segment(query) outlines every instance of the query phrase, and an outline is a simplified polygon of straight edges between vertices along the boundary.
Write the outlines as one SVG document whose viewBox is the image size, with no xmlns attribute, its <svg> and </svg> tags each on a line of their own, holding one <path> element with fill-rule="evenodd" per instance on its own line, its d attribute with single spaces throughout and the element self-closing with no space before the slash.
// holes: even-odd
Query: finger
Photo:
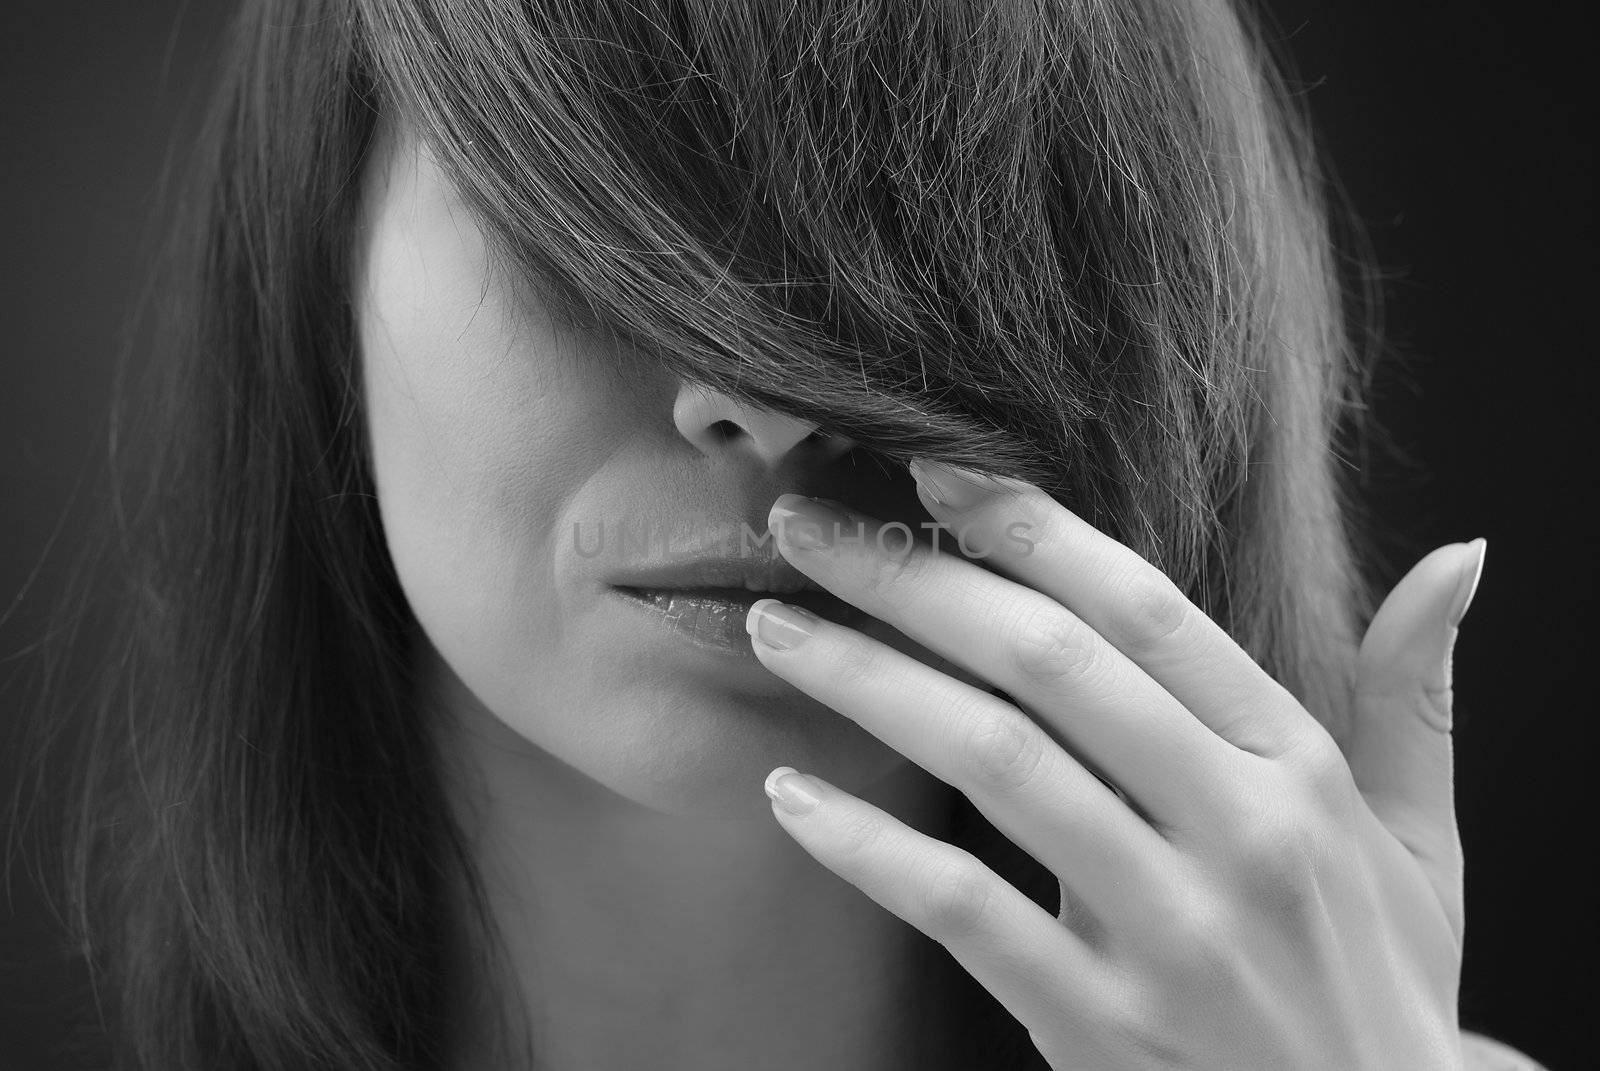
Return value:
<svg viewBox="0 0 1600 1071">
<path fill-rule="evenodd" d="M 1364 636 L 1357 660 L 1357 701 L 1347 754 L 1353 778 L 1377 818 L 1423 865 L 1453 918 L 1460 919 L 1462 856 L 1454 808 L 1451 691 L 1451 659 L 1459 624 L 1478 586 L 1487 545 L 1481 540 L 1438 548 L 1417 564 L 1385 599 Z"/>
<path fill-rule="evenodd" d="M 958 535 L 962 549 L 981 552 L 984 564 L 1061 602 L 1154 679 L 1204 724 L 1239 748 L 1271 759 L 1299 746 L 1301 734 L 1317 728 L 1295 700 L 1238 645 L 1226 631 L 1186 597 L 1170 578 L 1135 552 L 1089 524 L 1037 487 L 1018 481 L 995 478 L 919 459 L 911 464 L 920 497 L 930 514 Z"/>
<path fill-rule="evenodd" d="M 954 555 L 899 539 L 895 529 L 814 499 L 784 494 L 773 506 L 768 523 L 784 556 L 823 587 L 1007 693 L 1070 749 L 1079 761 L 1118 785 L 1147 819 L 1169 829 L 1229 822 L 1244 798 L 1245 756 L 1199 722 L 1161 687 L 1058 601 Z"/>
<path fill-rule="evenodd" d="M 1103 925 L 1139 924 L 1164 910 L 1162 894 L 1182 871 L 1177 851 L 1022 711 L 987 692 L 954 679 L 889 646 L 795 606 L 764 598 L 753 605 L 747 620 L 757 658 L 776 675 L 853 720 L 930 773 L 963 792 L 994 825 L 1077 893 Z"/>
<path fill-rule="evenodd" d="M 940 944 L 1021 1023 L 1033 1030 L 1085 1029 L 1105 1015 L 1109 970 L 1104 961 L 1039 906 L 967 852 L 913 830 L 889 814 L 813 776 L 778 767 L 765 782 L 777 820 L 808 854 L 886 909 Z"/>
</svg>

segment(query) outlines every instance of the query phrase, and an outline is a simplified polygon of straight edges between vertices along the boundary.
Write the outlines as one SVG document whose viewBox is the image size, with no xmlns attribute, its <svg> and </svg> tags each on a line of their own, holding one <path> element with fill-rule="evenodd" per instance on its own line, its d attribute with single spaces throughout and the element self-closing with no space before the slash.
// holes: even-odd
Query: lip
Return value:
<svg viewBox="0 0 1600 1071">
<path fill-rule="evenodd" d="M 813 585 L 805 590 L 777 595 L 770 591 L 750 590 L 740 587 L 646 588 L 617 586 L 616 590 L 629 601 L 696 646 L 715 652 L 753 659 L 754 654 L 745 625 L 750 607 L 761 599 L 778 597 L 784 602 L 804 608 L 833 623 L 851 627 L 867 617 L 866 612 Z"/>
<path fill-rule="evenodd" d="M 618 593 L 679 636 L 705 650 L 753 659 L 754 655 L 745 625 L 751 605 L 764 598 L 775 598 L 809 610 L 828 621 L 851 626 L 868 615 L 830 593 L 774 552 L 731 556 L 712 554 L 646 562 L 615 572 L 607 581 Z"/>
<path fill-rule="evenodd" d="M 737 557 L 700 556 L 642 564 L 614 575 L 607 581 L 614 587 L 647 590 L 678 590 L 723 589 L 756 592 L 764 596 L 780 597 L 807 591 L 822 592 L 821 587 L 783 558 L 772 555 L 746 555 Z"/>
</svg>

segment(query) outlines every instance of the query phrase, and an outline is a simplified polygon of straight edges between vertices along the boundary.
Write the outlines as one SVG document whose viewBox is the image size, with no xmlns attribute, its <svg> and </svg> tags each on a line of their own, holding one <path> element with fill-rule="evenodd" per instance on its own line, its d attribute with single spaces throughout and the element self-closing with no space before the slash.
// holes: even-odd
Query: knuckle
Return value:
<svg viewBox="0 0 1600 1071">
<path fill-rule="evenodd" d="M 916 549 L 874 549 L 866 555 L 864 585 L 887 606 L 896 609 L 905 609 L 914 598 L 929 559 L 925 553 Z"/>
<path fill-rule="evenodd" d="M 922 896 L 923 917 L 934 932 L 944 935 L 961 935 L 975 932 L 983 925 L 994 890 L 994 882 L 986 868 L 973 857 L 965 856 L 938 865 L 930 876 Z"/>
<path fill-rule="evenodd" d="M 1083 532 L 1082 525 L 1068 520 L 1055 501 L 1028 500 L 1024 504 L 1024 511 L 1020 518 L 1025 527 L 1024 531 L 1033 553 L 1042 547 L 1053 553 L 1069 555 L 1081 550 Z"/>
<path fill-rule="evenodd" d="M 875 679 L 883 670 L 883 661 L 876 649 L 871 644 L 847 641 L 839 645 L 832 653 L 830 664 L 837 682 L 847 687 L 864 683 Z"/>
<path fill-rule="evenodd" d="M 1116 609 L 1110 628 L 1114 631 L 1118 645 L 1136 654 L 1169 642 L 1181 632 L 1189 621 L 1193 606 L 1172 581 L 1142 562 L 1122 584 L 1122 597 L 1112 601 Z"/>
<path fill-rule="evenodd" d="M 880 844 L 886 834 L 886 823 L 880 815 L 871 811 L 858 811 L 843 819 L 837 827 L 835 849 L 842 858 L 856 858 L 873 849 Z"/>
<path fill-rule="evenodd" d="M 1083 679 L 1096 671 L 1100 656 L 1089 630 L 1068 611 L 1053 606 L 1029 611 L 1016 630 L 1013 659 L 1016 671 L 1022 679 L 1036 684 L 1049 686 Z"/>
<path fill-rule="evenodd" d="M 1417 708 L 1419 716 L 1424 723 L 1437 732 L 1446 735 L 1450 735 L 1452 724 L 1453 690 L 1450 684 L 1436 687 L 1430 686 L 1423 689 Z"/>
<path fill-rule="evenodd" d="M 1028 784 L 1039 770 L 1045 749 L 1042 734 L 1021 716 L 1001 714 L 978 717 L 969 728 L 961 750 L 973 775 L 984 784 L 1017 790 Z"/>
<path fill-rule="evenodd" d="M 1311 797 L 1319 803 L 1336 811 L 1353 802 L 1350 793 L 1354 786 L 1346 759 L 1334 738 L 1319 726 L 1312 725 L 1283 757 L 1296 781 L 1310 790 Z"/>
</svg>

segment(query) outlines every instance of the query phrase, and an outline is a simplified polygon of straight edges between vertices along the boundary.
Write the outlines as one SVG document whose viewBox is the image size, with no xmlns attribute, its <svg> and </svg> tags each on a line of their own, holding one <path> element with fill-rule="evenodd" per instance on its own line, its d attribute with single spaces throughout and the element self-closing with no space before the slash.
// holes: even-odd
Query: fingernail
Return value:
<svg viewBox="0 0 1600 1071">
<path fill-rule="evenodd" d="M 806 778 L 792 768 L 784 766 L 774 769 L 768 776 L 765 783 L 765 791 L 785 812 L 799 816 L 808 814 L 815 809 L 820 802 L 820 796 Z"/>
<path fill-rule="evenodd" d="M 769 527 L 781 541 L 800 549 L 815 550 L 829 548 L 837 536 L 842 516 L 821 501 L 794 494 L 783 494 L 777 499 L 769 512 Z"/>
<path fill-rule="evenodd" d="M 991 477 L 974 471 L 924 459 L 912 459 L 908 468 L 922 492 L 936 503 L 951 509 L 969 509 L 1002 490 L 1002 485 Z"/>
<path fill-rule="evenodd" d="M 1486 554 L 1487 540 L 1480 537 L 1468 545 L 1472 552 L 1469 563 L 1463 571 L 1449 617 L 1450 627 L 1458 627 L 1465 615 L 1476 593 L 1482 576 Z"/>
<path fill-rule="evenodd" d="M 776 650 L 790 650 L 798 646 L 811 636 L 818 618 L 807 610 L 771 598 L 759 600 L 753 604 L 747 614 L 746 632 L 759 642 Z"/>
</svg>

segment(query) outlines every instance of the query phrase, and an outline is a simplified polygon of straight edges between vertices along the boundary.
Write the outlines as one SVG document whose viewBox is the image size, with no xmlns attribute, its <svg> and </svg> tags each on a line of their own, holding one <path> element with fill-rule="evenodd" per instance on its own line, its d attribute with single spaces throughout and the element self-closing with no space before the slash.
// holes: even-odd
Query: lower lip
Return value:
<svg viewBox="0 0 1600 1071">
<path fill-rule="evenodd" d="M 655 616 L 677 634 L 702 648 L 715 652 L 753 658 L 752 642 L 745 627 L 749 609 L 758 600 L 779 597 L 770 593 L 733 589 L 691 591 L 618 587 L 617 591 L 634 604 Z M 829 594 L 809 590 L 780 597 L 782 601 L 807 609 L 834 623 L 850 626 L 866 618 L 865 612 Z"/>
</svg>

